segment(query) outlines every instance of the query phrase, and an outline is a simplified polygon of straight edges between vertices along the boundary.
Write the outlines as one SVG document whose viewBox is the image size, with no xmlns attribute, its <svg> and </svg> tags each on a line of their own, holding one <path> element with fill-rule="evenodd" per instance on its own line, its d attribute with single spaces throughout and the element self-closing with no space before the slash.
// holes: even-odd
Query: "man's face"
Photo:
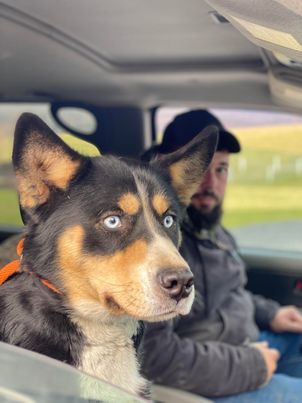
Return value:
<svg viewBox="0 0 302 403">
<path fill-rule="evenodd" d="M 228 176 L 229 162 L 229 153 L 226 151 L 217 151 L 214 155 L 213 159 L 196 193 L 192 198 L 191 203 L 197 210 L 204 214 L 211 213 L 215 207 L 222 204 L 226 188 L 227 180 Z"/>
</svg>

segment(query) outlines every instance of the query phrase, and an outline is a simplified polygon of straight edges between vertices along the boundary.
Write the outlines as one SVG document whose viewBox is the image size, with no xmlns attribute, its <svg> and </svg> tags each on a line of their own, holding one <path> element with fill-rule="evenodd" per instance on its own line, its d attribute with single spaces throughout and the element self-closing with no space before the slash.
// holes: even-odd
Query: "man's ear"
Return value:
<svg viewBox="0 0 302 403">
<path fill-rule="evenodd" d="M 51 195 L 54 190 L 66 190 L 72 180 L 76 175 L 86 158 L 82 156 L 67 146 L 38 116 L 28 113 L 23 113 L 17 122 L 15 132 L 13 152 L 13 163 L 16 175 L 17 183 L 19 194 L 21 211 L 25 211 L 26 215 L 32 215 L 28 212 L 33 212 L 36 208 L 48 202 Z"/>
<path fill-rule="evenodd" d="M 172 153 L 168 154 L 163 154 L 151 164 L 154 165 L 158 168 L 166 170 L 171 180 L 172 185 L 176 192 L 181 202 L 186 205 L 189 205 L 191 198 L 197 189 L 202 180 L 202 177 L 211 161 L 217 146 L 218 136 L 218 129 L 214 126 L 209 126 L 183 147 Z"/>
</svg>

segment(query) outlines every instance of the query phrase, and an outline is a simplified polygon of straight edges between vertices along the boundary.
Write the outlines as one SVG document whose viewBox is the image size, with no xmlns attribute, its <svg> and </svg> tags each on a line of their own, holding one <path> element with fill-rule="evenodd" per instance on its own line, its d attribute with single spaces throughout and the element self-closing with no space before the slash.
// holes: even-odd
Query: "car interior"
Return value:
<svg viewBox="0 0 302 403">
<path fill-rule="evenodd" d="M 13 127 L 12 115 L 7 110 L 30 111 L 41 104 L 47 107 L 53 126 L 95 146 L 99 152 L 139 158 L 143 151 L 160 140 L 158 117 L 162 108 L 180 109 L 207 108 L 216 110 L 257 111 L 291 115 L 302 118 L 302 4 L 293 0 L 242 1 L 230 0 L 165 0 L 148 2 L 139 0 L 64 1 L 58 2 L 31 0 L 0 0 L 0 141 L 12 135 L 11 128 L 7 129 L 8 119 Z M 294 304 L 302 308 L 302 250 L 279 250 L 275 248 L 244 245 L 240 249 L 248 270 L 248 289 L 279 301 L 283 304 Z M 159 387 L 155 393 L 157 401 L 204 401 L 188 394 Z M 4 241 L 12 235 L 21 231 L 22 225 L 8 220 L 0 225 L 0 241 Z M 0 152 L 0 184 L 5 183 L 6 166 L 2 161 Z M 90 127 L 81 126 L 80 115 L 83 111 L 89 115 Z M 292 212 L 292 221 L 301 223 L 302 215 Z M 9 202 L 4 198 L 0 203 L 4 215 Z M 298 187 L 301 182 L 300 178 L 292 185 Z M 240 247 L 240 231 L 237 238 Z"/>
</svg>

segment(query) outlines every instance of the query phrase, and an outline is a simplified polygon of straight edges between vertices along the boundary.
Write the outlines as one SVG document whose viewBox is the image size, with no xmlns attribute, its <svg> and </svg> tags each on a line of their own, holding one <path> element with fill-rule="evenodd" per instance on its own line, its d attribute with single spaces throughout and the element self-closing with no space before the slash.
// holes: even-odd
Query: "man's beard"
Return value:
<svg viewBox="0 0 302 403">
<path fill-rule="evenodd" d="M 209 230 L 216 226 L 220 221 L 223 212 L 222 209 L 222 204 L 220 203 L 209 212 L 202 212 L 195 207 L 191 204 L 187 209 L 187 212 L 190 219 L 195 228 L 199 231 L 203 229 Z"/>
</svg>

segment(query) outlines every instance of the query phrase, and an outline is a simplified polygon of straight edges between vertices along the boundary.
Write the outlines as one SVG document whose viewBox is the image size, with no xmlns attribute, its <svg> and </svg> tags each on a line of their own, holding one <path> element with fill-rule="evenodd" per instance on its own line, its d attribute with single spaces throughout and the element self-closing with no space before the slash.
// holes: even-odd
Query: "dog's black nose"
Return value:
<svg viewBox="0 0 302 403">
<path fill-rule="evenodd" d="M 193 278 L 193 274 L 187 269 L 183 270 L 179 270 L 165 269 L 158 273 L 159 284 L 162 288 L 170 297 L 174 299 L 178 302 L 180 299 L 188 297 L 192 290 L 194 281 Z"/>
</svg>

